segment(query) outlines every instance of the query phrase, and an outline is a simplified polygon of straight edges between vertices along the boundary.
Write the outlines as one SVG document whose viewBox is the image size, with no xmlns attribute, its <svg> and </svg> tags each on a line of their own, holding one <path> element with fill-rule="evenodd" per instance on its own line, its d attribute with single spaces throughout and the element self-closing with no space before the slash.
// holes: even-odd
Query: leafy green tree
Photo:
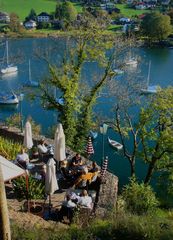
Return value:
<svg viewBox="0 0 173 240">
<path fill-rule="evenodd" d="M 172 29 L 170 21 L 170 17 L 168 15 L 164 15 L 160 13 L 156 12 L 152 13 L 150 13 L 145 16 L 141 24 L 142 35 L 147 36 L 150 42 L 157 41 L 161 41 L 167 38 L 170 33 L 171 33 Z"/>
<path fill-rule="evenodd" d="M 37 19 L 37 15 L 34 9 L 31 9 L 30 13 L 29 14 L 25 19 L 26 21 L 30 20 L 34 20 L 35 22 Z"/>
<path fill-rule="evenodd" d="M 23 28 L 20 23 L 20 20 L 18 15 L 14 13 L 11 13 L 10 16 L 10 22 L 9 27 L 12 32 L 20 33 L 21 32 Z"/>
<path fill-rule="evenodd" d="M 118 38 L 114 39 L 114 36 L 103 36 L 98 28 L 90 25 L 87 32 L 87 30 L 78 31 L 77 36 L 72 36 L 67 39 L 65 52 L 62 60 L 58 67 L 49 63 L 49 68 L 50 76 L 44 80 L 40 87 L 41 93 L 41 99 L 43 100 L 43 104 L 47 104 L 52 106 L 60 112 L 59 118 L 63 125 L 65 132 L 67 143 L 67 145 L 78 151 L 83 149 L 84 144 L 89 131 L 95 124 L 94 121 L 93 106 L 97 103 L 98 94 L 106 84 L 109 84 L 111 77 L 117 73 L 112 73 L 112 66 L 114 59 L 119 57 L 123 45 L 127 46 L 127 43 Z M 91 61 L 99 62 L 98 63 L 103 70 L 101 75 L 93 78 L 91 83 L 85 83 L 81 81 L 82 70 L 85 64 Z M 62 105 L 58 103 L 52 93 L 53 88 L 58 88 L 61 92 L 65 103 Z M 116 46 L 116 53 L 113 49 L 108 55 L 106 50 Z"/>
<path fill-rule="evenodd" d="M 59 2 L 58 2 L 56 7 L 55 14 L 55 18 L 57 18 L 59 20 L 65 20 L 69 22 L 72 22 L 76 19 L 77 15 L 77 11 L 76 9 L 71 2 L 66 1 L 61 3 Z"/>
<path fill-rule="evenodd" d="M 173 94 L 173 87 L 166 88 L 167 89 L 159 91 L 157 95 L 152 99 L 152 101 L 147 108 L 141 110 L 139 123 L 142 127 L 140 133 L 140 137 L 142 146 L 142 150 L 141 155 L 144 160 L 148 165 L 147 173 L 144 181 L 146 183 L 150 182 L 152 176 L 155 171 L 161 171 L 173 167 L 172 161 L 173 153 Z"/>
<path fill-rule="evenodd" d="M 132 117 L 126 109 L 120 108 L 118 105 L 115 112 L 115 122 L 113 126 L 120 136 L 121 142 L 123 146 L 123 154 L 129 161 L 131 169 L 131 175 L 135 175 L 136 156 L 141 158 L 148 166 L 145 177 L 144 182 L 149 183 L 154 172 L 169 169 L 173 167 L 171 160 L 173 155 L 173 121 L 172 123 L 173 115 L 173 88 L 169 88 L 164 90 L 160 90 L 157 94 L 150 99 L 148 104 L 146 104 L 146 107 L 141 109 L 138 117 L 136 116 L 137 120 L 132 119 Z M 128 138 L 131 142 L 130 149 L 127 143 Z"/>
</svg>

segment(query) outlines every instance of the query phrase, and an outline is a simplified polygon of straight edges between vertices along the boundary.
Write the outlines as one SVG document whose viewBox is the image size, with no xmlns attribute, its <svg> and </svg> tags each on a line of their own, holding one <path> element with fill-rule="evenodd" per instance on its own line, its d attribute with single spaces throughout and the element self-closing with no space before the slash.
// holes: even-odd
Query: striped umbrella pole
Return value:
<svg viewBox="0 0 173 240">
<path fill-rule="evenodd" d="M 89 136 L 88 141 L 86 148 L 86 152 L 88 155 L 89 156 L 92 154 L 94 154 L 94 149 L 92 143 L 91 136 L 90 138 Z"/>
<path fill-rule="evenodd" d="M 107 170 L 108 166 L 108 158 L 106 155 L 106 158 L 105 158 L 101 167 L 101 175 L 100 173 L 101 177 L 101 181 L 102 180 L 105 178 L 105 174 Z"/>
</svg>

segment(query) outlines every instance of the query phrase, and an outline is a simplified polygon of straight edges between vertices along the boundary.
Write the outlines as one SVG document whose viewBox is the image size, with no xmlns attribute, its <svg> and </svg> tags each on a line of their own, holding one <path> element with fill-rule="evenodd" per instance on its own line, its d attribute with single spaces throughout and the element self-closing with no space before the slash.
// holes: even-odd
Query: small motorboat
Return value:
<svg viewBox="0 0 173 240">
<path fill-rule="evenodd" d="M 108 137 L 108 141 L 109 143 L 112 147 L 118 149 L 116 150 L 121 150 L 123 147 L 123 145 L 116 141 L 111 139 Z"/>
<path fill-rule="evenodd" d="M 121 75 L 124 74 L 124 71 L 120 69 L 113 69 L 113 72 L 117 74 L 117 75 Z"/>
<path fill-rule="evenodd" d="M 90 135 L 92 139 L 96 139 L 98 135 L 98 132 L 97 132 L 90 130 Z"/>
<path fill-rule="evenodd" d="M 134 58 L 130 58 L 126 63 L 126 65 L 134 67 L 136 67 L 138 63 L 136 59 Z"/>
<path fill-rule="evenodd" d="M 0 104 L 4 104 L 2 105 L 6 104 L 7 105 L 10 104 L 8 105 L 13 104 L 18 104 L 19 103 L 19 99 L 17 95 L 13 93 L 9 94 L 4 94 L 0 95 Z"/>
<path fill-rule="evenodd" d="M 56 102 L 61 105 L 63 106 L 64 104 L 64 98 L 62 97 L 58 98 L 56 98 Z"/>
<path fill-rule="evenodd" d="M 149 86 L 145 89 L 146 88 L 142 89 L 141 88 L 141 93 L 144 94 L 156 94 L 158 92 L 159 86 L 155 85 L 157 86 L 152 85 L 154 86 Z"/>
</svg>

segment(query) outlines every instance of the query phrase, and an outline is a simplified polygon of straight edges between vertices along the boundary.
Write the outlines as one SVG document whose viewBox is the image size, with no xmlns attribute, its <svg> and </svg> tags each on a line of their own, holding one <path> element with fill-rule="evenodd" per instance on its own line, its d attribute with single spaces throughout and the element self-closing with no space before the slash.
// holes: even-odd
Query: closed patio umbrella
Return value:
<svg viewBox="0 0 173 240">
<path fill-rule="evenodd" d="M 23 142 L 24 146 L 28 149 L 31 149 L 33 145 L 32 134 L 32 130 L 30 122 L 29 123 L 28 119 L 25 125 L 24 132 L 24 144 Z"/>
<path fill-rule="evenodd" d="M 51 207 L 51 196 L 55 191 L 59 189 L 57 181 L 56 174 L 55 166 L 56 164 L 53 158 L 53 153 L 51 159 L 50 157 L 46 165 L 46 169 L 45 184 L 45 191 L 49 196 L 49 207 Z"/>
<path fill-rule="evenodd" d="M 63 129 L 62 124 L 58 124 L 55 134 L 54 143 L 55 148 L 54 149 L 54 159 L 58 162 L 62 161 L 66 159 L 65 144 L 65 137 Z"/>
<path fill-rule="evenodd" d="M 94 154 L 94 150 L 92 142 L 91 137 L 89 137 L 88 140 L 86 148 L 86 153 L 90 156 L 92 154 Z"/>
</svg>

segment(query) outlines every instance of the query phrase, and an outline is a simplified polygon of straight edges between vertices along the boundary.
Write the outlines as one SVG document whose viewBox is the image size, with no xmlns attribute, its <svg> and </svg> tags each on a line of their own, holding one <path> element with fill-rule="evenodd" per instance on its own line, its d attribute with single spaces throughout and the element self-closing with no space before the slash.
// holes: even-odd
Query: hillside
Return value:
<svg viewBox="0 0 173 240">
<path fill-rule="evenodd" d="M 55 10 L 56 2 L 58 1 L 54 0 L 0 0 L 0 11 L 4 11 L 9 13 L 14 12 L 19 16 L 21 20 L 24 20 L 25 18 L 29 13 L 32 8 L 36 11 L 37 15 L 38 14 L 43 11 L 49 13 L 53 12 Z"/>
</svg>

